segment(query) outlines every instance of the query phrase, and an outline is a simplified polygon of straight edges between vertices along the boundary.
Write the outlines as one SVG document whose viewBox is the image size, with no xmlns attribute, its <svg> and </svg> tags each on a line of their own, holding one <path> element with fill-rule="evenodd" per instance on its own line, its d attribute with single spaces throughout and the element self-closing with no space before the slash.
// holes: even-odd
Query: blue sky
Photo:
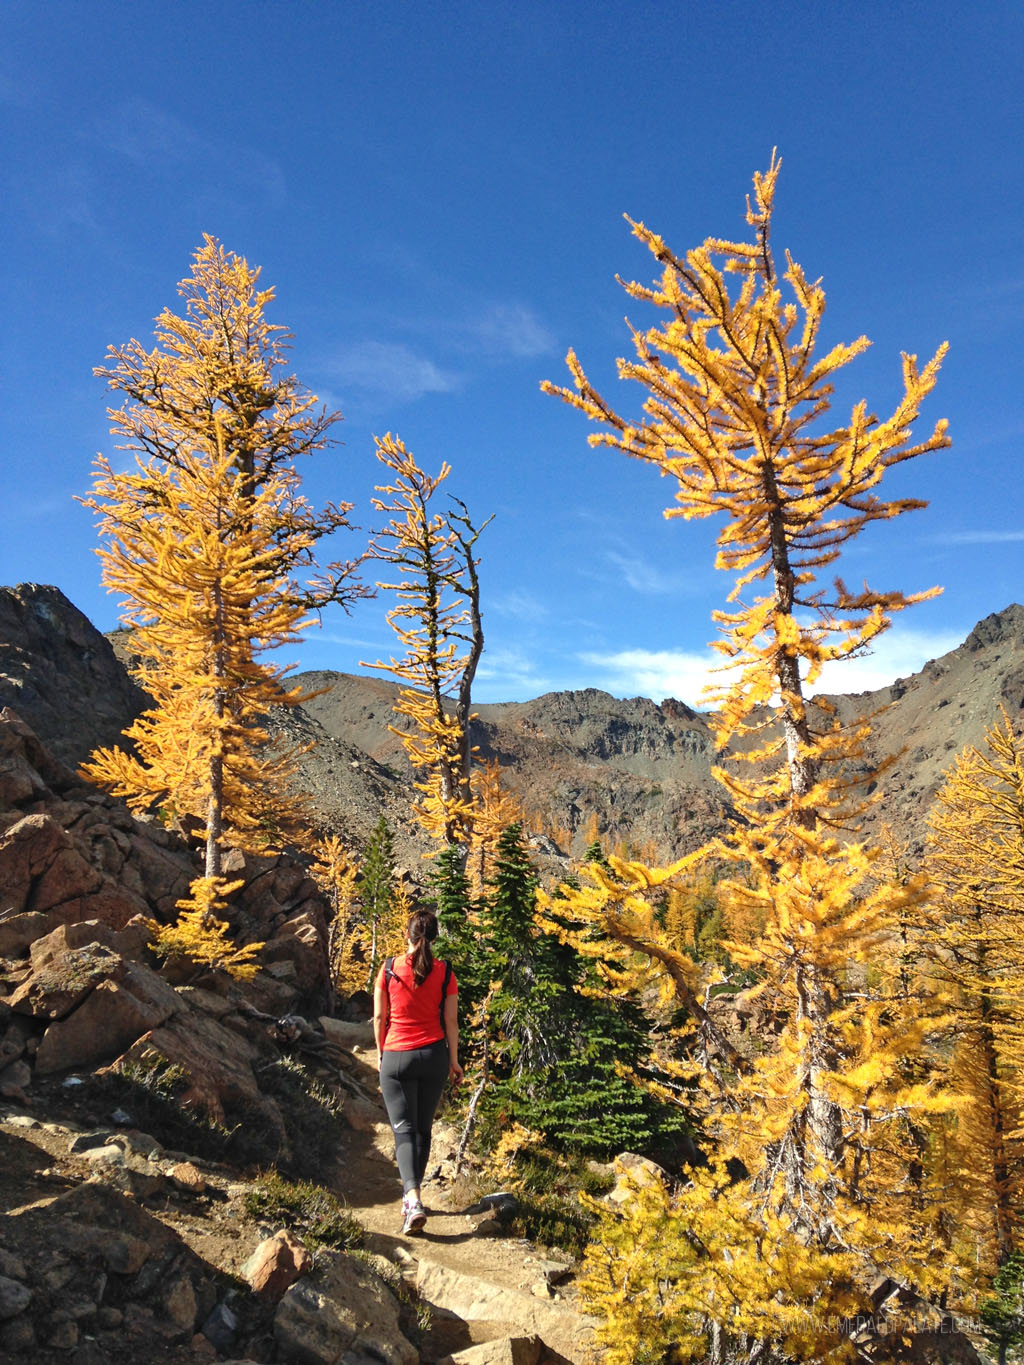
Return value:
<svg viewBox="0 0 1024 1365">
<path fill-rule="evenodd" d="M 0 85 L 4 148 L 2 342 L 3 512 L 0 583 L 54 582 L 103 630 L 116 624 L 116 603 L 101 590 L 91 515 L 72 500 L 87 489 L 95 452 L 111 450 L 103 384 L 91 374 L 109 344 L 148 339 L 206 231 L 260 266 L 278 294 L 270 316 L 291 328 L 297 376 L 344 416 L 340 446 L 302 465 L 311 500 L 350 499 L 364 528 L 372 523 L 373 433 L 398 432 L 428 470 L 451 463 L 449 486 L 479 519 L 496 514 L 480 543 L 486 649 L 476 692 L 479 701 L 516 700 L 566 686 L 696 700 L 728 580 L 713 570 L 713 524 L 662 520 L 673 489 L 645 466 L 587 446 L 584 418 L 538 390 L 541 379 L 562 380 L 568 345 L 622 408 L 639 413 L 642 394 L 614 380 L 614 359 L 629 348 L 623 316 L 650 321 L 613 278 L 651 279 L 653 262 L 621 217 L 641 218 L 681 253 L 711 235 L 741 235 L 749 181 L 778 144 L 783 160 L 773 238 L 827 288 L 826 345 L 867 333 L 874 347 L 846 371 L 836 416 L 862 396 L 883 414 L 898 395 L 901 349 L 926 357 L 946 338 L 952 350 L 920 428 L 948 416 L 954 449 L 899 468 L 888 488 L 930 500 L 929 508 L 862 536 L 839 566 L 850 582 L 914 590 L 941 583 L 945 595 L 904 614 L 874 655 L 827 679 L 833 690 L 856 691 L 905 675 L 962 640 L 978 619 L 1024 597 L 1024 523 L 1020 485 L 1024 336 L 1024 8 L 1018 3 L 608 3 L 350 3 L 334 0 L 78 3 L 5 0 Z M 382 599 L 328 617 L 294 654 L 302 667 L 350 670 L 392 651 Z M 347 555 L 363 547 L 357 531 L 338 549 Z"/>
</svg>

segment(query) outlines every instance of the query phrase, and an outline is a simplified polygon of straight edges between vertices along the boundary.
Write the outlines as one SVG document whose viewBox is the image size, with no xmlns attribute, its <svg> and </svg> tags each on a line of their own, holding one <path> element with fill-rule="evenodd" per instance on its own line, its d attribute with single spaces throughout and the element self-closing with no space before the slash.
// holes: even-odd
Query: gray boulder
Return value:
<svg viewBox="0 0 1024 1365">
<path fill-rule="evenodd" d="M 284 1294 L 274 1319 L 274 1336 L 284 1357 L 298 1365 L 388 1365 L 418 1365 L 419 1353 L 399 1329 L 399 1303 L 384 1281 L 362 1262 L 339 1253 L 312 1276 L 299 1281 Z"/>
</svg>

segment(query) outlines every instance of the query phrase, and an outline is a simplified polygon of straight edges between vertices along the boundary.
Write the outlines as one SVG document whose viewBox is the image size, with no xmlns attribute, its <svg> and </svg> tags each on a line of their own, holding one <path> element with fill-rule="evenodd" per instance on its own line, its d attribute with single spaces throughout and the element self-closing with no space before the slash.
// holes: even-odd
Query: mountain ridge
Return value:
<svg viewBox="0 0 1024 1365">
<path fill-rule="evenodd" d="M 562 852 L 580 855 L 588 827 L 596 820 L 598 835 L 667 861 L 697 846 L 725 828 L 728 812 L 724 792 L 710 772 L 715 756 L 709 716 L 676 699 L 619 698 L 595 688 L 546 693 L 524 702 L 488 703 L 475 708 L 472 738 L 481 759 L 497 759 L 507 782 L 532 813 L 544 813 Z M 859 715 L 875 715 L 863 766 L 875 767 L 892 754 L 897 758 L 881 783 L 882 798 L 863 820 L 864 834 L 876 837 L 884 823 L 901 829 L 912 853 L 923 849 L 927 811 L 955 754 L 967 744 L 978 745 L 1004 705 L 1012 720 L 1024 714 L 1024 606 L 1015 603 L 978 621 L 961 645 L 880 689 L 848 694 L 820 694 L 847 723 Z M 382 679 L 320 671 L 298 675 L 296 682 L 323 690 L 305 708 L 327 735 L 359 747 L 392 770 L 403 762 L 400 740 L 381 725 L 380 710 L 400 689 Z"/>
<path fill-rule="evenodd" d="M 544 830 L 561 854 L 579 856 L 595 831 L 609 846 L 659 862 L 681 856 L 724 829 L 729 815 L 724 791 L 711 774 L 715 750 L 708 716 L 675 699 L 623 698 L 589 687 L 476 706 L 471 736 L 481 761 L 496 760 L 506 785 L 519 795 L 535 827 Z M 864 770 L 893 754 L 898 756 L 880 784 L 882 798 L 864 819 L 864 834 L 876 836 L 884 822 L 900 829 L 914 853 L 923 847 L 928 807 L 958 749 L 979 742 L 1003 706 L 1015 722 L 1024 711 L 1024 606 L 1015 603 L 978 621 L 961 645 L 879 690 L 826 696 L 843 721 L 875 712 Z M 126 631 L 102 636 L 57 588 L 27 584 L 0 589 L 0 704 L 14 707 L 62 761 L 76 766 L 96 743 L 112 743 L 145 702 L 126 670 Z M 309 746 L 301 761 L 300 782 L 311 797 L 319 821 L 359 848 L 383 813 L 394 831 L 399 857 L 414 868 L 428 848 L 412 814 L 413 779 L 396 730 L 405 722 L 391 710 L 399 685 L 377 676 L 316 670 L 292 678 L 312 694 L 303 705 L 276 718 L 285 736 Z"/>
</svg>

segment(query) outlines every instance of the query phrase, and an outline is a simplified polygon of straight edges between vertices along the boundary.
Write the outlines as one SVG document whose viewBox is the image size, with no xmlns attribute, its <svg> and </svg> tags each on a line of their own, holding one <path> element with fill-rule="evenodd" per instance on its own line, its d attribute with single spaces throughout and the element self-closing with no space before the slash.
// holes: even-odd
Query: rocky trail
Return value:
<svg viewBox="0 0 1024 1365">
<path fill-rule="evenodd" d="M 453 1136 L 441 1130 L 434 1154 L 441 1171 L 426 1192 L 434 1211 L 425 1236 L 402 1239 L 396 1231 L 399 1188 L 377 1078 L 371 1028 L 326 1016 L 329 908 L 301 865 L 286 856 L 229 855 L 242 887 L 233 905 L 238 931 L 259 943 L 260 972 L 243 987 L 221 972 L 196 973 L 195 965 L 157 961 L 149 950 L 152 919 L 166 923 L 194 873 L 193 853 L 181 834 L 138 819 L 59 763 L 12 710 L 0 708 L 0 1214 L 0 1363 L 123 1365 L 240 1359 L 301 1365 L 429 1365 L 454 1355 L 461 1365 L 526 1365 L 581 1359 L 588 1334 L 560 1280 L 568 1267 L 545 1266 L 543 1252 L 507 1237 L 491 1211 L 465 1212 L 452 1177 Z M 327 1156 L 301 1152 L 303 1170 L 343 1199 L 367 1230 L 362 1253 L 323 1252 L 315 1256 L 258 1215 L 260 1171 L 292 1160 L 305 1132 Z M 303 1060 L 341 1103 L 340 1121 L 305 1089 Z M 254 1255 L 275 1283 L 268 1291 Z"/>
<path fill-rule="evenodd" d="M 404 1237 L 399 1230 L 400 1188 L 384 1108 L 375 1096 L 376 1060 L 370 1028 L 323 1019 L 327 1032 L 344 1035 L 353 1065 L 348 1074 L 365 1097 L 349 1096 L 334 1157 L 317 1176 L 366 1231 L 358 1257 L 327 1253 L 309 1260 L 298 1246 L 303 1269 L 264 1294 L 254 1264 L 282 1235 L 280 1222 L 255 1217 L 247 1203 L 258 1175 L 165 1149 L 151 1136 L 126 1125 L 130 1115 L 106 1116 L 75 1102 L 80 1091 L 59 1078 L 36 1088 L 31 1102 L 0 1105 L 0 1365 L 31 1360 L 34 1365 L 182 1365 L 219 1360 L 248 1365 L 263 1361 L 323 1365 L 573 1365 L 588 1358 L 594 1331 L 576 1305 L 569 1260 L 507 1233 L 500 1222 L 501 1204 L 479 1199 L 465 1207 L 466 1181 L 452 1181 L 457 1132 L 445 1124 L 436 1125 L 433 1168 L 423 1188 L 429 1219 L 422 1234 Z"/>
<path fill-rule="evenodd" d="M 562 1362 L 583 1362 L 593 1342 L 593 1324 L 577 1308 L 568 1259 L 503 1233 L 500 1204 L 477 1198 L 466 1205 L 452 1179 L 458 1133 L 445 1123 L 436 1123 L 430 1168 L 423 1192 L 428 1218 L 424 1231 L 412 1236 L 400 1235 L 401 1186 L 393 1159 L 393 1142 L 382 1104 L 376 1099 L 348 1104 L 349 1130 L 335 1167 L 325 1181 L 347 1204 L 367 1231 L 367 1247 L 397 1265 L 419 1300 L 431 1305 L 430 1324 L 420 1345 L 420 1360 L 431 1363 L 479 1345 L 480 1353 L 465 1357 L 466 1362 L 514 1361 L 516 1365 L 558 1365 Z M 350 1051 L 361 1065 L 363 1085 L 369 1094 L 376 1085 L 376 1056 L 369 1027 L 360 1043 L 352 1042 L 353 1026 L 346 1026 Z M 519 1342 L 516 1348 L 501 1354 L 498 1349 L 503 1342 Z"/>
</svg>

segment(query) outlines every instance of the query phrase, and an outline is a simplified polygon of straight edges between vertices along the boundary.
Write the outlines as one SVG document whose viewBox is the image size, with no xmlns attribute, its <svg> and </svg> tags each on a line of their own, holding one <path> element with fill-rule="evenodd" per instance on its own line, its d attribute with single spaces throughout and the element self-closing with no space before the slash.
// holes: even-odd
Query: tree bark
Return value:
<svg viewBox="0 0 1024 1365">
<path fill-rule="evenodd" d="M 222 877 L 223 803 L 224 773 L 223 737 L 219 729 L 219 723 L 223 721 L 226 703 L 223 682 L 225 675 L 224 646 L 224 616 L 222 587 L 218 582 L 214 587 L 215 618 L 218 642 L 215 649 L 214 670 L 215 685 L 214 710 L 218 725 L 210 758 L 209 775 L 210 786 L 207 825 L 205 872 L 207 878 Z"/>
</svg>

